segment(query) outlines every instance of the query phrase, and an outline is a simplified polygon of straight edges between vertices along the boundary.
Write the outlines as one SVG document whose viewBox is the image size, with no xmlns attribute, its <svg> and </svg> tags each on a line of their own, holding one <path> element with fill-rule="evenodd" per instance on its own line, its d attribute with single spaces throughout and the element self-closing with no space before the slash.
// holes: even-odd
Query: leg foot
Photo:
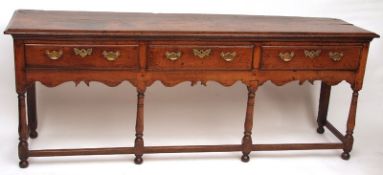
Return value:
<svg viewBox="0 0 383 175">
<path fill-rule="evenodd" d="M 350 154 L 348 152 L 344 152 L 341 154 L 341 158 L 344 160 L 349 160 L 350 158 Z"/>
<path fill-rule="evenodd" d="M 26 114 L 25 101 L 25 97 L 24 93 L 18 93 L 19 113 L 19 124 L 18 129 L 19 137 L 18 152 L 18 156 L 20 160 L 19 164 L 20 168 L 26 168 L 28 165 L 28 160 L 27 162 L 29 152 L 28 149 L 28 130 Z"/>
<path fill-rule="evenodd" d="M 29 134 L 30 138 L 34 138 L 33 139 L 38 137 L 38 135 L 37 131 L 33 130 L 32 131 L 31 130 Z"/>
<path fill-rule="evenodd" d="M 323 132 L 325 131 L 323 126 L 319 126 L 317 129 L 317 133 L 321 134 L 325 133 Z"/>
<path fill-rule="evenodd" d="M 320 95 L 319 104 L 318 114 L 317 121 L 318 124 L 317 133 L 322 134 L 324 133 L 324 126 L 325 126 L 327 122 L 327 118 L 329 103 L 331 90 L 331 86 L 327 85 L 326 83 L 322 82 L 321 85 Z"/>
<path fill-rule="evenodd" d="M 29 164 L 27 160 L 21 160 L 19 163 L 19 167 L 21 168 L 25 168 L 28 167 Z"/>
<path fill-rule="evenodd" d="M 134 147 L 135 151 L 135 158 L 134 160 L 135 164 L 142 164 L 143 160 L 142 158 L 144 151 L 143 153 L 144 147 L 143 133 L 144 129 L 144 90 L 140 89 L 138 89 L 137 100 L 137 109 L 136 126 L 135 128 L 136 132 L 135 137 L 136 135 Z"/>
<path fill-rule="evenodd" d="M 347 128 L 345 137 L 343 142 L 344 144 L 343 153 L 341 154 L 341 158 L 344 160 L 349 160 L 350 158 L 350 153 L 352 149 L 354 140 L 353 137 L 353 132 L 355 125 L 356 112 L 358 97 L 358 91 L 354 90 L 352 97 L 351 102 L 348 119 L 347 122 Z"/>
<path fill-rule="evenodd" d="M 36 94 L 35 85 L 34 83 L 27 88 L 27 110 L 29 135 L 30 138 L 36 138 L 38 135 L 36 131 L 37 127 L 37 119 L 36 100 Z"/>
<path fill-rule="evenodd" d="M 137 156 L 134 160 L 134 163 L 138 165 L 141 164 L 142 164 L 143 160 L 141 156 Z"/>
<path fill-rule="evenodd" d="M 249 162 L 250 158 L 249 155 L 242 155 L 241 160 L 241 161 L 247 163 L 245 162 Z"/>
<path fill-rule="evenodd" d="M 253 123 L 253 115 L 255 99 L 255 92 L 257 88 L 257 84 L 255 87 L 248 86 L 248 98 L 246 112 L 244 127 L 244 135 L 242 139 L 242 156 L 241 158 L 242 162 L 249 162 L 250 158 L 249 157 L 250 152 L 251 154 L 252 148 L 252 136 L 251 138 Z"/>
</svg>

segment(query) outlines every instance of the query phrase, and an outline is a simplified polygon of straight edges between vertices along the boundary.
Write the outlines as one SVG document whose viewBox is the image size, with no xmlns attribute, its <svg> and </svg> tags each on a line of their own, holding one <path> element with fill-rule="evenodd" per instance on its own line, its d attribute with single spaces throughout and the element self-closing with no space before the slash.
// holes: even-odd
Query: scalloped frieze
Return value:
<svg viewBox="0 0 383 175">
<path fill-rule="evenodd" d="M 127 80 L 112 81 L 98 80 L 39 80 L 35 82 L 39 82 L 45 86 L 50 87 L 55 87 L 67 82 L 72 82 L 77 86 L 81 83 L 83 83 L 87 85 L 88 86 L 90 86 L 90 82 L 99 82 L 104 84 L 110 87 L 114 87 L 119 85 L 123 82 L 126 81 L 130 82 L 133 86 L 137 86 L 136 85 L 135 81 Z"/>
<path fill-rule="evenodd" d="M 207 86 L 207 82 L 211 81 L 214 82 L 218 83 L 223 86 L 228 87 L 233 85 L 238 82 L 241 82 L 247 86 L 249 86 L 254 87 L 258 85 L 258 81 L 257 80 L 253 80 L 235 79 L 225 79 L 224 77 L 221 79 L 157 79 L 147 80 L 146 83 L 147 86 L 151 86 L 155 81 L 157 81 L 161 82 L 164 86 L 168 87 L 172 87 L 184 82 L 190 82 L 191 84 L 191 86 L 196 86 L 194 85 L 200 84 L 204 86 Z"/>
<path fill-rule="evenodd" d="M 354 83 L 353 80 L 335 80 L 315 79 L 302 79 L 298 80 L 294 79 L 289 79 L 287 80 L 267 80 L 261 81 L 260 85 L 261 84 L 263 84 L 268 81 L 269 81 L 273 84 L 277 86 L 282 86 L 286 84 L 291 82 L 298 81 L 298 84 L 301 85 L 305 83 L 306 81 L 313 85 L 314 81 L 320 81 L 326 83 L 328 85 L 333 86 L 338 84 L 343 81 L 345 81 L 351 85 L 351 87 Z"/>
<path fill-rule="evenodd" d="M 47 87 L 54 87 L 66 82 L 73 82 L 76 86 L 82 82 L 89 86 L 90 82 L 94 81 L 102 83 L 110 87 L 114 87 L 120 85 L 123 81 L 127 81 L 131 84 L 139 89 L 144 89 L 152 85 L 156 81 L 160 81 L 164 86 L 168 87 L 172 87 L 177 85 L 183 82 L 190 82 L 192 86 L 199 84 L 206 86 L 208 81 L 213 81 L 218 83 L 226 87 L 234 85 L 236 82 L 240 81 L 247 86 L 252 87 L 256 87 L 260 86 L 266 82 L 269 81 L 277 86 L 281 86 L 294 81 L 298 81 L 298 84 L 301 85 L 307 81 L 312 84 L 315 81 L 321 81 L 331 86 L 336 85 L 343 81 L 347 82 L 352 86 L 354 83 L 354 79 L 350 78 L 346 79 L 332 78 L 334 77 L 320 79 L 316 78 L 299 78 L 292 76 L 284 76 L 277 79 L 249 79 L 226 79 L 225 77 L 213 79 L 203 79 L 191 78 L 187 79 L 177 78 L 170 78 L 164 79 L 158 78 L 149 80 L 144 78 L 140 80 L 134 79 L 115 79 L 111 80 L 99 79 L 70 80 L 64 79 L 50 79 L 36 80 Z M 32 82 L 34 80 L 29 80 Z"/>
</svg>

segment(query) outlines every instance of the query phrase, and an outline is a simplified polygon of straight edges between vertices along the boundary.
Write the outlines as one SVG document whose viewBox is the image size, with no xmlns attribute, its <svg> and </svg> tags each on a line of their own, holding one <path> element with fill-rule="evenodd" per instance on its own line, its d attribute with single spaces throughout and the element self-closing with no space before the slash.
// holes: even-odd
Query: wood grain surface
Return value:
<svg viewBox="0 0 383 175">
<path fill-rule="evenodd" d="M 35 34 L 44 35 L 112 35 L 135 36 L 163 36 L 192 35 L 234 36 L 273 37 L 277 36 L 296 37 L 312 37 L 319 36 L 348 37 L 376 37 L 376 34 L 360 28 L 339 19 L 327 18 L 297 17 L 273 16 L 233 15 L 195 14 L 171 14 L 149 13 L 128 13 L 106 12 L 54 11 L 28 10 L 18 10 L 15 13 L 5 32 L 8 34 L 26 34 L 31 35 Z"/>
</svg>

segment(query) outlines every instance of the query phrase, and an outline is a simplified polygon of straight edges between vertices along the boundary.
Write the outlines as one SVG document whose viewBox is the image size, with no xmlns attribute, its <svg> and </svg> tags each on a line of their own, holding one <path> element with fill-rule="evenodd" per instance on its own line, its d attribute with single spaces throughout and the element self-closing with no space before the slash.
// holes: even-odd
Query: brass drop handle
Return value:
<svg viewBox="0 0 383 175">
<path fill-rule="evenodd" d="M 52 60 L 56 60 L 60 58 L 63 54 L 63 51 L 61 50 L 55 50 L 49 51 L 51 50 L 46 50 L 45 54 Z"/>
<path fill-rule="evenodd" d="M 311 58 L 312 59 L 318 57 L 319 57 L 319 56 L 321 52 L 321 50 L 304 50 L 304 52 L 305 56 Z"/>
<path fill-rule="evenodd" d="M 285 62 L 289 62 L 290 61 L 294 58 L 295 54 L 294 52 L 280 52 L 279 55 L 280 59 Z"/>
<path fill-rule="evenodd" d="M 83 58 L 87 56 L 90 56 L 92 53 L 92 48 L 84 49 L 74 48 L 73 50 L 75 54 L 76 55 L 81 56 L 79 57 Z"/>
<path fill-rule="evenodd" d="M 165 54 L 166 58 L 171 61 L 175 61 L 179 59 L 182 55 L 183 54 L 179 51 L 175 52 L 171 52 L 167 51 Z"/>
<path fill-rule="evenodd" d="M 343 57 L 344 56 L 343 52 L 329 52 L 329 56 L 332 60 L 336 62 L 340 61 Z"/>
<path fill-rule="evenodd" d="M 107 61 L 114 61 L 120 56 L 120 52 L 118 51 L 103 51 L 102 53 L 104 57 L 104 59 L 105 57 Z"/>
<path fill-rule="evenodd" d="M 221 58 L 228 62 L 229 62 L 233 61 L 236 56 L 237 53 L 235 51 L 233 52 L 221 52 L 221 55 L 220 53 Z"/>
<path fill-rule="evenodd" d="M 206 50 L 202 49 L 193 49 L 193 53 L 195 57 L 196 56 L 200 58 L 204 58 L 210 55 L 211 51 L 211 49 L 204 49 Z"/>
</svg>

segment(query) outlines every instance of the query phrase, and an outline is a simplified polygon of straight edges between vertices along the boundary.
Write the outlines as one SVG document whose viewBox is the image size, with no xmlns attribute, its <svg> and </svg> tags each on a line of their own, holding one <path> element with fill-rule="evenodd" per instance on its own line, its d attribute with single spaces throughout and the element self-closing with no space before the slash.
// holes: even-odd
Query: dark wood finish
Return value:
<svg viewBox="0 0 383 175">
<path fill-rule="evenodd" d="M 54 45 L 50 44 L 26 44 L 25 48 L 26 56 L 26 62 L 27 66 L 31 67 L 46 68 L 51 68 L 55 67 L 60 68 L 102 68 L 113 68 L 138 69 L 138 45 L 85 45 L 75 44 L 71 45 L 67 44 L 63 45 L 58 44 Z M 55 60 L 50 59 L 46 54 L 46 50 L 52 51 L 54 50 L 59 51 L 59 50 L 63 51 L 63 55 L 59 58 Z M 111 52 L 119 52 L 119 56 L 113 61 L 108 61 L 103 55 L 103 51 Z M 80 49 L 92 49 L 91 55 L 83 57 L 75 54 L 74 50 L 75 48 Z"/>
<path fill-rule="evenodd" d="M 27 89 L 27 102 L 28 118 L 28 122 L 29 134 L 30 138 L 36 138 L 38 135 L 37 131 L 36 131 L 38 123 L 37 118 L 36 99 L 36 94 L 35 83 L 32 83 Z"/>
<path fill-rule="evenodd" d="M 122 154 L 133 154 L 134 152 L 134 148 L 130 147 L 113 147 L 111 148 L 90 148 L 70 149 L 54 149 L 34 150 L 30 150 L 29 152 L 29 156 L 32 157 L 41 157 L 60 156 L 75 156 L 84 155 L 101 155 Z"/>
<path fill-rule="evenodd" d="M 363 29 L 359 28 L 339 19 L 329 18 L 284 17 L 278 16 L 225 15 L 187 14 L 168 14 L 134 13 L 80 12 L 50 11 L 27 10 L 18 10 L 14 15 L 5 33 L 13 34 L 52 35 L 50 36 L 61 35 L 75 35 L 80 36 L 84 35 L 105 36 L 168 36 L 172 37 L 179 36 L 199 36 L 208 37 L 212 36 L 239 37 L 249 37 L 253 38 L 266 37 L 303 37 L 307 38 L 320 37 L 360 37 L 369 38 L 376 37 L 377 35 Z"/>
<path fill-rule="evenodd" d="M 142 155 L 143 157 L 144 142 L 143 138 L 144 124 L 144 95 L 145 89 L 138 89 L 137 100 L 137 110 L 136 125 L 135 129 L 136 131 L 135 146 L 134 144 L 135 150 L 135 157 L 134 161 L 136 164 L 140 164 L 143 162 Z"/>
<path fill-rule="evenodd" d="M 26 113 L 25 100 L 25 94 L 23 93 L 18 93 L 18 101 L 19 111 L 18 109 L 19 115 L 19 125 L 18 129 L 19 137 L 18 151 L 20 162 L 19 161 L 19 166 L 22 168 L 24 168 L 28 166 L 28 162 L 27 160 L 29 156 L 28 153 L 28 130 Z"/>
<path fill-rule="evenodd" d="M 359 65 L 359 60 L 362 46 L 262 46 L 262 52 L 261 69 L 266 70 L 356 70 Z M 329 56 L 329 52 L 341 52 L 344 54 L 343 58 L 339 61 L 333 61 Z M 291 61 L 287 62 L 282 61 L 279 56 L 280 53 L 287 53 L 293 52 L 294 56 Z M 321 51 L 318 57 L 312 58 L 305 56 L 305 51 L 317 51 L 317 50 Z"/>
<path fill-rule="evenodd" d="M 353 133 L 355 122 L 358 91 L 362 88 L 370 40 L 378 35 L 338 19 L 324 18 L 233 15 L 125 13 L 45 11 L 30 10 L 18 10 L 14 15 L 5 32 L 12 35 L 14 39 L 16 86 L 19 104 L 19 149 L 20 167 L 28 167 L 28 157 L 112 154 L 134 154 L 137 165 L 143 162 L 143 154 L 148 153 L 212 152 L 242 151 L 242 161 L 250 160 L 249 153 L 253 151 L 331 149 L 343 149 L 342 159 L 348 159 L 353 143 Z M 28 132 L 31 138 L 37 136 L 36 96 L 34 84 L 37 80 L 50 88 L 71 80 L 75 83 L 97 81 L 110 86 L 117 86 L 123 81 L 127 81 L 137 88 L 137 111 L 134 147 L 62 149 L 28 150 Z M 244 134 L 241 144 L 225 145 L 144 146 L 144 93 L 156 80 L 168 87 L 174 86 L 182 82 L 189 81 L 194 85 L 199 82 L 204 85 L 209 81 L 214 81 L 226 86 L 230 86 L 239 81 L 248 87 L 248 99 L 244 127 Z M 280 86 L 293 81 L 298 81 L 300 85 L 306 81 L 312 82 L 316 80 L 322 81 L 317 123 L 319 134 L 325 125 L 342 143 L 253 144 L 252 138 L 253 116 L 256 89 L 268 81 Z M 326 119 L 331 87 L 344 80 L 351 85 L 353 92 L 345 137 Z M 75 53 L 75 49 L 92 49 L 92 54 Z M 170 52 L 180 52 L 178 58 L 168 56 Z M 107 56 L 104 51 L 111 51 L 117 54 Z M 24 101 L 27 93 L 27 109 Z"/>
<path fill-rule="evenodd" d="M 69 156 L 92 155 L 101 155 L 124 154 L 135 154 L 135 147 L 112 147 L 110 148 L 91 148 L 69 149 L 55 149 L 33 150 L 29 150 L 29 157 L 40 157 L 63 156 Z M 184 145 L 180 146 L 147 146 L 143 149 L 143 153 L 149 154 L 164 153 L 183 153 L 206 152 L 234 152 L 241 151 L 244 147 L 241 145 Z M 255 144 L 251 145 L 251 151 L 273 151 L 296 150 L 303 150 L 326 149 L 343 149 L 343 143 L 294 143 L 290 144 Z"/>
<path fill-rule="evenodd" d="M 195 46 L 191 45 L 178 46 L 150 45 L 148 68 L 150 70 L 216 70 L 250 70 L 252 61 L 253 50 L 253 46 L 217 46 L 199 45 Z M 197 49 L 204 50 L 211 49 L 210 55 L 203 58 L 193 55 L 193 49 Z M 166 59 L 165 53 L 170 51 L 171 52 L 179 52 L 182 54 L 180 58 L 174 61 Z M 223 52 L 224 53 L 231 53 L 235 52 L 236 54 L 235 58 L 231 61 L 226 61 L 219 55 Z"/>
<path fill-rule="evenodd" d="M 147 154 L 154 153 L 184 153 L 203 152 L 228 152 L 241 151 L 242 149 L 242 145 L 191 145 L 184 145 L 182 146 L 148 146 L 144 148 L 144 152 Z"/>
<path fill-rule="evenodd" d="M 257 144 L 253 145 L 253 151 L 276 151 L 295 150 L 305 150 L 324 149 L 341 149 L 345 146 L 341 143 L 298 143 L 295 143 L 291 144 Z"/>
<path fill-rule="evenodd" d="M 344 151 L 341 156 L 343 158 L 341 159 L 348 160 L 350 157 L 350 153 L 352 149 L 354 139 L 353 136 L 353 132 L 355 125 L 356 112 L 358 97 L 358 91 L 356 90 L 355 89 L 352 95 L 351 103 L 347 123 L 346 135 L 345 135 L 343 143 L 344 143 L 344 147 L 343 149 Z"/>
<path fill-rule="evenodd" d="M 257 87 L 248 86 L 248 97 L 246 113 L 245 121 L 244 126 L 245 129 L 243 138 L 242 139 L 242 151 L 243 155 L 242 155 L 241 159 L 243 162 L 247 162 L 250 160 L 249 155 L 251 151 L 252 143 L 252 137 L 251 137 L 253 125 L 253 115 L 255 99 L 255 92 L 257 88 Z"/>
<path fill-rule="evenodd" d="M 329 103 L 331 90 L 331 86 L 327 85 L 327 84 L 322 82 L 321 85 L 320 95 L 319 104 L 318 114 L 317 121 L 318 125 L 317 132 L 321 134 L 324 133 L 324 126 L 326 125 L 327 121 L 327 115 Z"/>
<path fill-rule="evenodd" d="M 26 111 L 25 97 L 26 89 L 26 76 L 24 66 L 24 56 L 23 43 L 24 42 L 15 40 L 14 42 L 15 60 L 15 65 L 16 85 L 16 89 L 18 101 L 18 119 L 19 123 L 18 128 L 19 139 L 18 150 L 18 156 L 20 160 L 19 165 L 22 169 L 28 166 L 29 164 L 27 160 L 29 156 L 28 153 L 28 133 L 29 133 L 28 129 Z"/>
<path fill-rule="evenodd" d="M 334 127 L 331 123 L 327 121 L 325 125 L 329 130 L 329 131 L 335 135 L 339 140 L 343 142 L 344 140 L 344 135 Z"/>
</svg>

